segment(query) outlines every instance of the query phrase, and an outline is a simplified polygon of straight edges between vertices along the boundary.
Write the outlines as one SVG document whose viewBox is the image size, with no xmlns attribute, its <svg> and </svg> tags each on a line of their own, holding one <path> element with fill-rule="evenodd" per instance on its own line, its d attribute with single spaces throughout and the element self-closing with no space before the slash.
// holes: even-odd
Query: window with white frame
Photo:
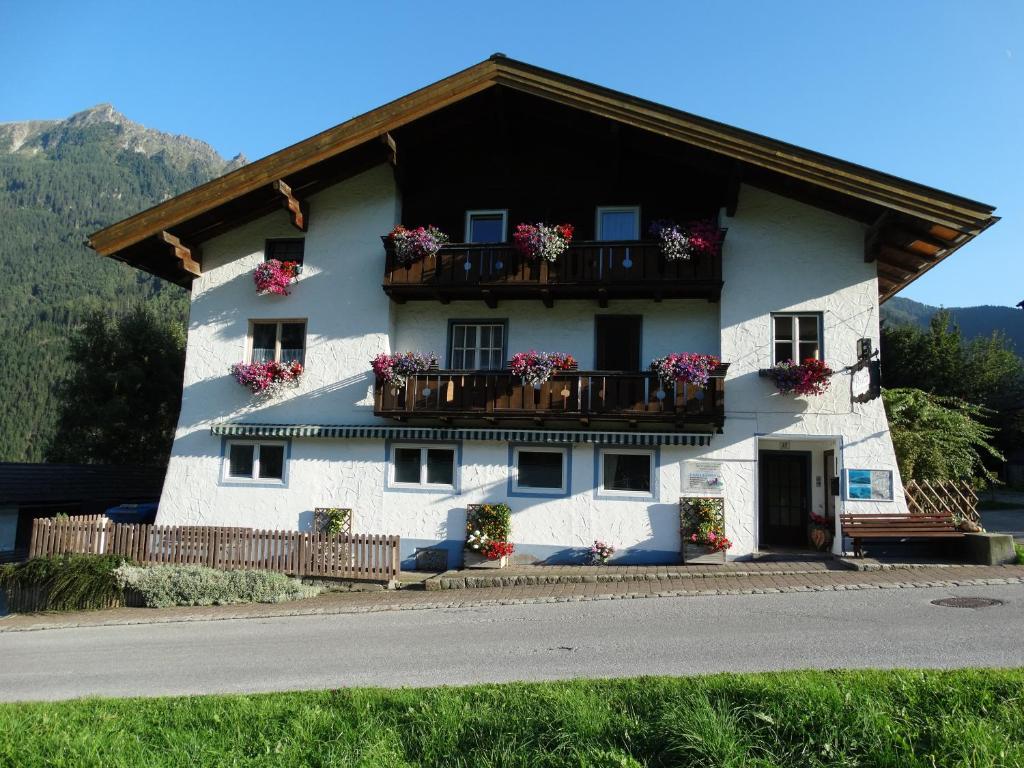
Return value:
<svg viewBox="0 0 1024 768">
<path fill-rule="evenodd" d="M 506 209 L 494 209 L 490 210 L 471 210 L 466 212 L 465 243 L 504 243 L 507 239 L 507 219 L 508 213 Z"/>
<path fill-rule="evenodd" d="M 597 208 L 596 239 L 607 241 L 634 240 L 639 239 L 640 220 L 640 206 L 603 206 Z"/>
<path fill-rule="evenodd" d="M 456 451 L 454 447 L 437 445 L 419 445 L 397 444 L 391 447 L 390 482 L 392 486 L 449 489 L 455 488 L 456 458 Z"/>
<path fill-rule="evenodd" d="M 820 313 L 796 314 L 787 314 L 772 315 L 772 363 L 776 364 L 788 360 L 792 360 L 799 363 L 808 358 L 821 359 L 822 317 Z"/>
<path fill-rule="evenodd" d="M 285 480 L 286 466 L 286 443 L 270 441 L 229 441 L 226 445 L 223 475 L 224 480 L 230 482 L 253 482 L 271 484 L 283 484 Z"/>
<path fill-rule="evenodd" d="M 504 364 L 505 330 L 505 323 L 467 322 L 453 322 L 451 326 L 451 347 L 449 357 L 449 367 L 456 370 L 493 370 L 502 368 Z"/>
<path fill-rule="evenodd" d="M 547 494 L 557 493 L 562 494 L 567 493 L 567 449 L 563 447 L 529 447 L 513 447 L 512 466 L 512 488 L 513 492 Z"/>
<path fill-rule="evenodd" d="M 306 324 L 305 320 L 286 320 L 282 321 L 250 321 L 251 362 L 288 362 L 296 360 L 304 364 Z"/>
<path fill-rule="evenodd" d="M 617 495 L 651 496 L 653 492 L 654 483 L 655 451 L 648 449 L 615 449 L 601 450 L 598 466 L 599 474 L 599 487 L 602 492 Z"/>
</svg>

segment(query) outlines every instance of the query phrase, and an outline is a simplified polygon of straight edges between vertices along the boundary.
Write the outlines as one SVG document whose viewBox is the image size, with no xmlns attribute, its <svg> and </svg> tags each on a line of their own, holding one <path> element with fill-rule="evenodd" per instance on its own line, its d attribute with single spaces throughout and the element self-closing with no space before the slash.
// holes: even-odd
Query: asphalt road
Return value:
<svg viewBox="0 0 1024 768">
<path fill-rule="evenodd" d="M 498 681 L 839 667 L 893 667 L 1024 666 L 1024 586 L 991 586 L 602 601 L 150 625 L 117 626 L 0 633 L 0 700 L 59 699 L 86 696 L 162 695 L 316 689 L 349 686 L 420 686 Z M 981 609 L 957 609 L 932 606 L 930 600 L 953 595 L 989 596 L 1006 601 L 1000 606 Z"/>
</svg>

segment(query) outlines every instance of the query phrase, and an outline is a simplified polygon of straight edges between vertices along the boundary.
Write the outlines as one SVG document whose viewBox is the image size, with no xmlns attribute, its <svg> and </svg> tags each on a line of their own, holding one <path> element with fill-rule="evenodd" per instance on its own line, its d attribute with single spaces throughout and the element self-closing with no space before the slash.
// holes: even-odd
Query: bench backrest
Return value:
<svg viewBox="0 0 1024 768">
<path fill-rule="evenodd" d="M 951 513 L 929 514 L 896 514 L 846 513 L 841 515 L 842 528 L 846 530 L 858 528 L 884 528 L 896 530 L 956 530 L 957 523 Z"/>
</svg>

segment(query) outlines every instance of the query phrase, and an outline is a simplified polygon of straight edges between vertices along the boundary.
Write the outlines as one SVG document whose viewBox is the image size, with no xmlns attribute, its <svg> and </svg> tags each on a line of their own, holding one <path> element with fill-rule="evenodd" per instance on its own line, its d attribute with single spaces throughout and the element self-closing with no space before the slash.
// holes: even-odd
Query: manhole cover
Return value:
<svg viewBox="0 0 1024 768">
<path fill-rule="evenodd" d="M 1001 605 L 1002 601 L 994 599 L 975 597 L 952 597 L 932 601 L 932 605 L 957 608 L 970 608 L 974 609 Z"/>
</svg>

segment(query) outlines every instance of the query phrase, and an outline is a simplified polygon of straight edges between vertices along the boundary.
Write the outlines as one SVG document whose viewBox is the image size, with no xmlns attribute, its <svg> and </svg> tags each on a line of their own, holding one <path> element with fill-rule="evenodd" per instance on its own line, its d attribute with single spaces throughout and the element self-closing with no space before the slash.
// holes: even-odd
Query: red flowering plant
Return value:
<svg viewBox="0 0 1024 768">
<path fill-rule="evenodd" d="M 527 258 L 533 260 L 543 259 L 549 262 L 555 262 L 560 255 L 567 249 L 573 237 L 574 227 L 570 224 L 563 224 L 550 226 L 542 223 L 531 224 L 522 223 L 517 226 L 513 235 L 513 242 L 516 249 Z"/>
<path fill-rule="evenodd" d="M 663 256 L 668 260 L 690 259 L 694 254 L 715 254 L 721 248 L 722 236 L 721 229 L 711 221 L 694 221 L 682 226 L 670 220 L 656 220 L 651 223 L 648 232 L 658 239 Z"/>
<path fill-rule="evenodd" d="M 708 383 L 713 372 L 721 362 L 717 356 L 697 353 L 671 353 L 663 357 L 657 358 L 650 363 L 650 370 L 656 372 L 663 386 L 667 387 L 678 381 L 702 387 Z"/>
<path fill-rule="evenodd" d="M 511 529 L 511 510 L 505 503 L 481 504 L 470 507 L 467 516 L 466 532 L 467 536 L 465 548 L 493 560 L 510 555 L 514 552 L 514 545 L 508 541 Z"/>
<path fill-rule="evenodd" d="M 386 237 L 399 263 L 404 264 L 409 264 L 427 257 L 434 256 L 449 240 L 448 236 L 433 225 L 411 229 L 398 224 Z"/>
<path fill-rule="evenodd" d="M 766 376 L 773 380 L 780 393 L 798 395 L 822 395 L 829 389 L 830 379 L 834 372 L 824 361 L 813 358 L 808 358 L 799 364 L 792 360 L 787 360 L 761 372 Z"/>
<path fill-rule="evenodd" d="M 426 354 L 414 352 L 404 352 L 391 354 L 381 353 L 370 362 L 376 377 L 396 389 L 404 388 L 407 378 L 418 373 L 424 373 L 437 366 L 437 356 L 433 352 Z"/>
<path fill-rule="evenodd" d="M 254 280 L 258 294 L 263 295 L 267 294 L 288 295 L 287 286 L 297 278 L 299 263 L 292 261 L 282 261 L 275 259 L 268 259 L 256 267 L 253 274 Z"/>
<path fill-rule="evenodd" d="M 687 504 L 683 507 L 682 524 L 684 539 L 693 544 L 706 547 L 715 552 L 731 549 L 732 544 L 725 534 L 725 526 L 722 500 L 713 498 L 687 498 Z"/>
<path fill-rule="evenodd" d="M 248 388 L 253 395 L 259 398 L 269 398 L 280 394 L 285 388 L 297 386 L 304 369 L 300 361 L 294 360 L 286 362 L 278 362 L 274 361 L 246 363 L 236 363 L 230 367 L 230 372 L 238 383 Z"/>
<path fill-rule="evenodd" d="M 577 365 L 576 360 L 571 355 L 563 353 L 548 353 L 531 350 L 527 352 L 522 352 L 514 354 L 511 360 L 511 370 L 513 374 L 520 377 L 524 384 L 528 383 L 538 387 L 547 381 L 553 373 L 557 371 L 574 369 Z"/>
</svg>

